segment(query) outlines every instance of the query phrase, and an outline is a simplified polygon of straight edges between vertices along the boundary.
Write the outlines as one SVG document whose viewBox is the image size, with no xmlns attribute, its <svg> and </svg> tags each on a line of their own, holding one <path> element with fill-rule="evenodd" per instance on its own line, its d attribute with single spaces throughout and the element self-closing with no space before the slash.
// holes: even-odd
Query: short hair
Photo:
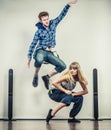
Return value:
<svg viewBox="0 0 111 130">
<path fill-rule="evenodd" d="M 44 16 L 49 16 L 49 13 L 45 11 L 41 12 L 40 12 L 38 16 L 39 19 L 42 20 L 40 19 Z"/>
</svg>

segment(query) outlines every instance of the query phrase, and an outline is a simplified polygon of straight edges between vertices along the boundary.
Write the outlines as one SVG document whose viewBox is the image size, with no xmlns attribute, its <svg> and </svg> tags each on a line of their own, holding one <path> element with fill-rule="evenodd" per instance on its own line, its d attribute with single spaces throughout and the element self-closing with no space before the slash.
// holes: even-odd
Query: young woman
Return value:
<svg viewBox="0 0 111 130">
<path fill-rule="evenodd" d="M 53 109 L 50 109 L 46 118 L 46 122 L 48 123 L 55 115 L 58 111 L 64 107 L 69 106 L 71 103 L 72 102 L 74 103 L 73 107 L 70 112 L 69 115 L 70 119 L 69 117 L 68 122 L 76 122 L 80 123 L 80 120 L 76 119 L 75 116 L 80 112 L 83 102 L 83 96 L 81 95 L 84 95 L 88 93 L 88 91 L 87 87 L 86 87 L 88 83 L 87 80 L 84 75 L 78 62 L 74 62 L 70 64 L 69 69 L 66 73 L 65 73 L 59 78 L 52 83 L 52 87 L 53 85 L 54 87 L 50 89 L 48 93 L 50 98 L 55 101 L 60 103 Z M 82 88 L 82 90 L 77 92 L 75 92 L 73 91 L 76 86 L 76 82 L 79 82 Z"/>
</svg>

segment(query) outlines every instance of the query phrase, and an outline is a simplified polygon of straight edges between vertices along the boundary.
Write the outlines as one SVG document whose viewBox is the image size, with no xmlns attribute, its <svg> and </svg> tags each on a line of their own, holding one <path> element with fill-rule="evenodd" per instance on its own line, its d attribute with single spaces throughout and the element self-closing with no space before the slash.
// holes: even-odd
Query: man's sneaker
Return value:
<svg viewBox="0 0 111 130">
<path fill-rule="evenodd" d="M 43 82 L 44 80 L 44 84 L 47 90 L 48 88 L 49 90 L 49 76 L 47 75 L 43 76 L 42 77 Z"/>
<path fill-rule="evenodd" d="M 72 119 L 68 119 L 69 124 L 71 122 L 76 123 L 80 123 L 81 121 L 77 119 L 73 118 Z"/>
<path fill-rule="evenodd" d="M 53 117 L 51 114 L 52 110 L 53 109 L 50 109 L 46 118 L 46 122 L 49 123 L 49 122 Z"/>
<path fill-rule="evenodd" d="M 35 87 L 39 86 L 38 85 L 38 75 L 37 75 L 33 77 L 33 80 L 32 85 Z"/>
</svg>

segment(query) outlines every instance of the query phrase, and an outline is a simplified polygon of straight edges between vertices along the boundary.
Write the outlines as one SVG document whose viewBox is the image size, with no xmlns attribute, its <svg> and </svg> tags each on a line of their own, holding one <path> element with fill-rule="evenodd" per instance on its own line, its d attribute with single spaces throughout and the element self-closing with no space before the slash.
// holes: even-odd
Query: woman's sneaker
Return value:
<svg viewBox="0 0 111 130">
<path fill-rule="evenodd" d="M 81 121 L 75 118 L 70 118 L 72 119 L 68 119 L 69 124 L 71 122 L 77 123 L 80 123 Z"/>
<path fill-rule="evenodd" d="M 51 114 L 52 110 L 53 109 L 50 109 L 46 118 L 46 122 L 49 123 L 49 122 L 53 117 Z"/>
</svg>

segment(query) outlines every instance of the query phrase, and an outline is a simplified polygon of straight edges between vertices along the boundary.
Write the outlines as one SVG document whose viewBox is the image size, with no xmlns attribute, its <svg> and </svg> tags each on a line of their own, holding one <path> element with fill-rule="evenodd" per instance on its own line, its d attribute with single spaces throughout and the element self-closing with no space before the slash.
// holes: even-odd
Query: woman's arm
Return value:
<svg viewBox="0 0 111 130">
<path fill-rule="evenodd" d="M 88 91 L 87 87 L 84 83 L 80 82 L 79 82 L 83 90 L 78 92 L 73 93 L 72 95 L 75 96 L 84 95 L 88 93 Z"/>
</svg>

